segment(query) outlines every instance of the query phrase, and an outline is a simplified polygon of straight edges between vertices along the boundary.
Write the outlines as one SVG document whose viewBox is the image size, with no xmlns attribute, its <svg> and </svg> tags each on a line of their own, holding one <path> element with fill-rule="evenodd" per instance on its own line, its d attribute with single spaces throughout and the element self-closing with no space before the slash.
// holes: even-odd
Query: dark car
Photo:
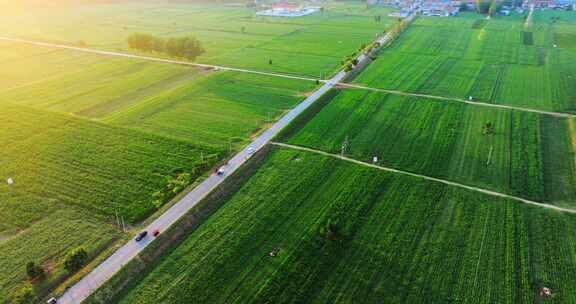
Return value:
<svg viewBox="0 0 576 304">
<path fill-rule="evenodd" d="M 147 231 L 143 231 L 141 232 L 136 236 L 135 241 L 138 242 L 145 238 L 147 236 L 148 232 Z"/>
</svg>

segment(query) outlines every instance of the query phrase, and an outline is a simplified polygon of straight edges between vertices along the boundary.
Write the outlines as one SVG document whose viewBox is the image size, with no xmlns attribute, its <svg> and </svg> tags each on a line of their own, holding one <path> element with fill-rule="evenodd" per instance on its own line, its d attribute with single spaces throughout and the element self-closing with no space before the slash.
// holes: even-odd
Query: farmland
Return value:
<svg viewBox="0 0 576 304">
<path fill-rule="evenodd" d="M 66 112 L 116 125 L 125 126 L 201 144 L 218 145 L 227 149 L 231 140 L 235 148 L 245 143 L 251 134 L 272 121 L 279 115 L 299 102 L 314 86 L 313 82 L 301 80 L 281 79 L 265 76 L 222 71 L 212 72 L 181 66 L 144 62 L 121 58 L 110 58 L 64 50 L 57 50 L 6 43 L 0 58 L 7 58 L 0 65 L 4 69 L 0 72 L 7 81 L 5 86 L 0 92 L 0 103 L 7 102 Z"/>
<path fill-rule="evenodd" d="M 205 156 L 204 161 L 216 162 L 222 152 L 218 149 L 195 145 L 166 138 L 89 121 L 58 113 L 9 104 L 2 104 L 0 114 L 0 147 L 0 176 L 14 178 L 14 185 L 0 184 L 0 247 L 2 254 L 3 271 L 0 275 L 0 290 L 14 290 L 14 283 L 24 278 L 24 264 L 30 260 L 42 262 L 49 257 L 56 264 L 72 245 L 83 244 L 90 249 L 98 249 L 118 234 L 112 226 L 116 212 L 124 217 L 129 225 L 140 221 L 156 209 L 152 194 L 157 191 L 166 191 L 167 182 L 181 173 L 191 173 L 193 178 L 202 172 L 202 166 L 210 166 L 199 158 L 203 152 Z M 0 301 L 6 300 L 3 292 Z M 25 255 L 19 252 L 26 249 Z"/>
<path fill-rule="evenodd" d="M 479 16 L 473 13 L 454 18 L 419 18 L 392 47 L 382 52 L 380 57 L 355 81 L 362 84 L 375 87 L 464 99 L 471 98 L 478 101 L 524 107 L 573 113 L 576 108 L 574 103 L 576 92 L 571 84 L 576 76 L 576 66 L 572 60 L 576 53 L 573 45 L 576 20 L 573 15 L 567 12 L 539 12 L 532 27 L 528 29 L 524 28 L 522 15 L 515 15 L 508 17 L 496 17 L 478 24 Z M 560 19 L 553 22 L 553 17 Z"/>
<path fill-rule="evenodd" d="M 81 42 L 92 48 L 127 51 L 126 39 L 131 33 L 142 32 L 165 37 L 192 35 L 198 38 L 206 50 L 205 54 L 198 58 L 199 62 L 307 75 L 317 77 L 335 72 L 340 65 L 342 58 L 354 52 L 364 43 L 370 42 L 376 34 L 380 34 L 395 20 L 386 16 L 392 9 L 380 7 L 366 9 L 365 3 L 343 2 L 327 3 L 324 12 L 300 18 L 256 17 L 253 9 L 235 6 L 178 3 L 163 1 L 127 1 L 113 4 L 101 3 L 79 3 L 65 6 L 37 4 L 33 10 L 15 5 L 12 9 L 0 14 L 0 32 L 15 37 L 42 40 L 76 45 Z M 381 22 L 374 21 L 377 14 L 383 17 Z M 271 58 L 274 64 L 269 64 Z"/>
<path fill-rule="evenodd" d="M 477 303 L 512 303 L 536 301 L 538 287 L 551 286 L 555 292 L 553 303 L 573 303 L 576 296 L 572 287 L 576 280 L 574 273 L 574 233 L 565 233 L 576 228 L 576 217 L 461 190 L 443 185 L 388 173 L 309 153 L 281 149 L 274 152 L 258 171 L 221 209 L 162 260 L 134 289 L 129 291 L 120 303 L 179 303 L 192 301 L 206 303 L 259 303 L 266 302 L 299 303 L 379 303 L 383 302 L 440 303 L 467 301 Z"/>
<path fill-rule="evenodd" d="M 92 254 L 101 250 L 120 237 L 121 233 L 113 227 L 115 214 L 124 217 L 129 225 L 136 225 L 158 209 L 157 198 L 152 195 L 160 191 L 162 204 L 183 188 L 168 189 L 169 182 L 182 174 L 191 174 L 185 183 L 190 183 L 210 169 L 215 163 L 247 143 L 250 137 L 300 101 L 315 84 L 309 81 L 289 80 L 232 72 L 210 72 L 188 67 L 145 62 L 7 43 L 2 43 L 0 73 L 5 81 L 0 92 L 0 174 L 3 180 L 12 176 L 17 183 L 10 190 L 4 182 L 0 187 L 0 246 L 7 271 L 0 274 L 0 290 L 14 290 L 24 279 L 24 266 L 28 261 L 50 264 L 51 279 L 62 275 L 61 259 L 70 248 L 82 245 Z M 12 248 L 26 248 L 30 251 L 25 255 Z M 52 223 L 58 223 L 58 229 L 48 227 Z M 0 303 L 10 295 L 2 293 Z"/>
<path fill-rule="evenodd" d="M 576 261 L 575 240 L 576 216 L 410 176 L 396 174 L 313 153 L 273 147 L 253 175 L 202 222 L 177 245 L 168 249 L 171 232 L 166 224 L 153 246 L 164 246 L 167 253 L 136 277 L 119 296 L 121 303 L 358 303 L 454 303 L 539 303 L 539 287 L 550 286 L 555 292 L 549 303 L 576 303 Z M 316 89 L 319 82 L 153 62 L 0 41 L 0 219 L 0 304 L 26 282 L 25 264 L 34 260 L 48 271 L 47 282 L 34 285 L 44 293 L 66 276 L 62 259 L 73 247 L 86 247 L 90 259 L 142 229 L 158 229 L 148 223 L 162 207 L 245 145 Z M 340 89 L 291 125 L 278 140 L 368 162 L 413 172 L 567 208 L 576 208 L 576 120 L 516 110 L 494 108 L 366 90 Z M 126 47 L 126 36 L 139 32 L 166 38 L 193 35 L 207 48 L 197 62 L 324 78 L 338 70 L 342 60 L 398 20 L 386 16 L 392 9 L 350 2 L 329 2 L 321 13 L 299 18 L 255 17 L 253 9 L 235 5 L 196 4 L 151 0 L 110 3 L 39 4 L 32 11 L 14 4 L 0 14 L 0 35 L 122 52 L 137 52 Z M 391 47 L 385 48 L 354 82 L 366 86 L 562 112 L 575 112 L 576 91 L 571 80 L 575 76 L 576 18 L 562 12 L 537 13 L 533 27 L 524 28 L 522 15 L 488 19 L 468 13 L 452 18 L 419 18 Z M 185 215 L 175 207 L 168 212 L 169 222 Z M 118 216 L 127 221 L 128 234 L 117 226 Z M 222 186 L 228 182 L 215 175 L 207 180 Z M 130 243 L 133 254 L 146 244 Z"/>
<path fill-rule="evenodd" d="M 219 71 L 164 64 L 0 41 L 0 147 L 0 176 L 4 182 L 9 176 L 15 180 L 14 186 L 0 185 L 0 246 L 3 252 L 0 279 L 0 302 L 4 302 L 25 280 L 25 264 L 31 261 L 41 264 L 48 272 L 47 284 L 36 287 L 41 289 L 64 277 L 63 258 L 71 248 L 82 246 L 88 250 L 90 258 L 125 236 L 116 226 L 116 215 L 125 219 L 130 229 L 136 227 L 163 204 L 232 152 L 236 151 L 280 116 L 299 102 L 317 85 L 313 82 L 226 71 Z M 387 13 L 388 9 L 365 10 L 363 6 L 337 3 L 324 14 L 300 19 L 295 25 L 285 20 L 251 20 L 252 12 L 244 8 L 132 2 L 121 4 L 81 4 L 71 7 L 41 6 L 31 11 L 2 11 L 1 35 L 76 45 L 79 41 L 93 48 L 127 51 L 125 39 L 128 34 L 139 31 L 165 36 L 192 34 L 202 40 L 208 51 L 201 61 L 220 64 L 318 76 L 331 74 L 340 66 L 340 60 L 385 28 L 385 23 L 375 23 L 374 15 Z M 272 66 L 263 58 L 267 53 L 275 60 Z M 181 21 L 184 28 L 166 29 Z M 246 35 L 237 32 L 240 26 L 246 26 Z M 296 63 L 293 58 L 297 48 L 301 49 Z M 238 18 L 238 23 L 221 22 Z M 251 47 L 260 42 L 266 47 Z"/>
<path fill-rule="evenodd" d="M 338 154 L 342 152 L 342 145 L 346 144 L 345 155 L 367 162 L 372 162 L 373 157 L 378 157 L 378 164 L 482 187 L 540 201 L 544 201 L 563 206 L 575 206 L 576 195 L 572 186 L 575 181 L 574 154 L 572 147 L 568 120 L 531 113 L 471 106 L 417 98 L 353 90 L 342 92 L 311 121 L 287 141 L 292 144 L 300 145 Z M 486 123 L 491 123 L 493 130 L 488 134 L 484 134 Z"/>
</svg>

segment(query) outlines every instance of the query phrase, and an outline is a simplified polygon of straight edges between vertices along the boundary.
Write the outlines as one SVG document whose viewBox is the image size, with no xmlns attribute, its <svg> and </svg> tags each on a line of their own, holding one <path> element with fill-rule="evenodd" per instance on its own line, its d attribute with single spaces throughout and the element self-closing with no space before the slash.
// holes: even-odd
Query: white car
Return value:
<svg viewBox="0 0 576 304">
<path fill-rule="evenodd" d="M 249 146 L 247 149 L 247 153 L 250 155 L 254 153 L 255 152 L 255 148 L 253 146 Z"/>
</svg>

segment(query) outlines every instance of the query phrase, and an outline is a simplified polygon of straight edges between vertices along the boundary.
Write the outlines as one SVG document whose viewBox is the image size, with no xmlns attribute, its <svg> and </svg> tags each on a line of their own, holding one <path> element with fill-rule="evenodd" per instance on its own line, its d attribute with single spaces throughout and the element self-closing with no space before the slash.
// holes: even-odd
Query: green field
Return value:
<svg viewBox="0 0 576 304">
<path fill-rule="evenodd" d="M 7 102 L 66 112 L 116 125 L 131 127 L 196 143 L 225 146 L 231 141 L 236 145 L 245 143 L 250 135 L 299 102 L 316 85 L 310 81 L 285 79 L 237 72 L 213 71 L 204 71 L 194 68 L 120 58 L 113 58 L 64 50 L 54 50 L 40 47 L 26 46 L 10 43 L 0 44 L 7 47 L 0 51 L 0 58 L 7 58 L 0 62 L 2 76 L 7 79 L 6 86 L 0 89 L 0 104 Z"/>
<path fill-rule="evenodd" d="M 11 176 L 16 182 L 12 188 L 0 182 L 0 248 L 2 252 L 0 287 L 0 302 L 4 301 L 25 281 L 25 264 L 30 261 L 43 264 L 49 273 L 47 282 L 59 280 L 65 274 L 62 268 L 63 257 L 72 247 L 85 246 L 92 257 L 123 236 L 115 225 L 115 215 L 123 216 L 131 227 L 136 226 L 159 208 L 153 193 L 161 192 L 165 202 L 176 193 L 167 185 L 182 173 L 191 173 L 190 183 L 229 154 L 237 150 L 305 97 L 316 86 L 314 82 L 232 72 L 207 70 L 14 43 L 0 42 L 0 147 L 0 178 L 4 181 Z M 324 14 L 293 20 L 283 19 L 247 18 L 253 13 L 246 9 L 213 5 L 187 5 L 153 1 L 145 3 L 97 4 L 81 4 L 64 7 L 39 5 L 33 9 L 1 11 L 0 35 L 75 44 L 80 40 L 95 48 L 126 51 L 125 37 L 134 31 L 164 36 L 197 35 L 209 51 L 201 61 L 213 63 L 319 76 L 337 70 L 340 60 L 387 27 L 384 23 L 374 23 L 373 15 L 387 13 L 388 9 L 366 10 L 358 4 L 335 4 Z M 266 53 L 274 57 L 275 64 L 269 67 Z M 246 26 L 246 35 L 238 32 L 240 26 Z M 177 29 L 165 29 L 179 24 Z"/>
<path fill-rule="evenodd" d="M 0 107 L 0 175 L 2 179 L 0 186 L 0 249 L 2 256 L 3 270 L 0 274 L 0 290 L 15 290 L 14 284 L 24 279 L 25 271 L 24 264 L 29 261 L 61 263 L 60 259 L 72 245 L 83 244 L 94 251 L 118 234 L 112 226 L 116 212 L 124 217 L 128 224 L 137 223 L 157 209 L 152 194 L 157 191 L 166 191 L 167 181 L 184 172 L 191 173 L 193 179 L 219 158 L 223 151 L 207 146 L 197 146 L 190 143 L 94 122 L 64 114 L 3 103 Z M 9 177 L 13 178 L 15 184 L 9 187 L 4 180 Z M 6 294 L 1 292 L 0 302 L 5 300 Z M 204 156 L 204 164 L 201 163 L 201 152 Z"/>
<path fill-rule="evenodd" d="M 119 3 L 81 3 L 63 6 L 43 4 L 36 4 L 33 8 L 16 6 L 1 13 L 0 33 L 13 37 L 44 40 L 76 45 L 80 40 L 92 48 L 127 51 L 126 39 L 131 33 L 142 32 L 166 37 L 192 35 L 199 38 L 207 52 L 197 60 L 201 62 L 308 75 L 317 77 L 335 72 L 339 68 L 342 58 L 356 51 L 362 43 L 367 43 L 393 23 L 395 19 L 386 17 L 393 9 L 381 7 L 366 8 L 365 3 L 353 2 L 330 2 L 323 4 L 326 8 L 324 12 L 299 18 L 257 17 L 254 10 L 245 7 L 220 4 L 190 4 L 165 1 L 127 1 Z M 374 22 L 376 14 L 383 17 L 381 22 Z M 273 59 L 273 64 L 269 66 L 269 59 Z M 243 26 L 246 33 L 240 32 Z"/>
<path fill-rule="evenodd" d="M 345 155 L 367 162 L 372 162 L 374 156 L 379 158 L 378 164 L 495 190 L 539 201 L 544 201 L 563 206 L 576 206 L 574 155 L 571 143 L 571 133 L 568 120 L 531 113 L 472 106 L 420 98 L 352 90 L 342 92 L 311 121 L 286 142 L 293 144 L 309 147 L 337 154 L 341 153 L 343 143 L 348 142 Z M 489 122 L 494 125 L 492 134 L 483 134 L 484 127 Z"/>
<path fill-rule="evenodd" d="M 0 290 L 13 290 L 24 279 L 26 262 L 33 261 L 50 265 L 50 278 L 56 279 L 62 274 L 61 259 L 70 248 L 82 244 L 93 253 L 106 247 L 121 234 L 112 227 L 116 211 L 132 225 L 137 224 L 158 209 L 152 194 L 158 191 L 168 193 L 167 182 L 182 173 L 192 173 L 190 182 L 207 171 L 230 152 L 238 149 L 280 115 L 294 106 L 315 86 L 314 82 L 284 79 L 233 72 L 210 72 L 186 67 L 99 56 L 63 50 L 4 43 L 0 55 L 0 73 L 5 81 L 0 91 L 0 174 L 3 181 L 0 185 L 0 244 L 7 271 L 0 274 Z M 11 176 L 17 183 L 9 190 L 5 182 Z M 25 254 L 10 248 L 25 248 L 37 243 Z M 10 295 L 2 293 L 0 303 Z M 165 194 L 165 201 L 175 194 Z M 50 229 L 50 222 L 58 226 Z"/>
<path fill-rule="evenodd" d="M 449 187 L 444 185 L 388 173 L 313 154 L 283 150 L 274 152 L 254 176 L 212 217 L 169 254 L 133 289 L 129 291 L 120 303 L 371 303 L 445 303 L 456 302 L 483 303 L 531 303 L 537 301 L 538 287 L 545 286 L 553 288 L 555 295 L 548 303 L 575 303 L 576 295 L 572 287 L 576 282 L 574 271 L 576 256 L 573 246 L 576 236 L 568 232 L 576 228 L 576 220 L 573 216 Z M 278 256 L 272 257 L 268 254 L 279 247 Z"/>
<path fill-rule="evenodd" d="M 576 54 L 573 44 L 576 25 L 576 19 L 571 12 L 538 12 L 534 26 L 528 29 L 524 29 L 522 15 L 492 18 L 479 27 L 478 20 L 484 17 L 474 14 L 464 14 L 460 17 L 450 18 L 419 18 L 395 44 L 381 53 L 379 57 L 356 81 L 369 86 L 464 99 L 472 98 L 479 101 L 539 109 L 559 111 L 572 113 L 576 111 L 576 91 L 571 83 L 576 75 L 576 65 L 573 59 Z M 552 23 L 550 17 L 559 17 L 560 21 Z"/>
</svg>

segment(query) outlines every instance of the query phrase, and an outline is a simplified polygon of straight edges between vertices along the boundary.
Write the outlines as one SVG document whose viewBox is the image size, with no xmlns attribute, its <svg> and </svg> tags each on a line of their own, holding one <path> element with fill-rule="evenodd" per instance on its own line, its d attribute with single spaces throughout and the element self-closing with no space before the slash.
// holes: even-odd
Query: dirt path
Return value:
<svg viewBox="0 0 576 304">
<path fill-rule="evenodd" d="M 327 83 L 331 80 L 323 80 L 304 76 L 262 71 L 231 67 L 198 63 L 154 57 L 137 55 L 119 52 L 107 51 L 45 42 L 14 38 L 0 36 L 0 41 L 4 41 L 28 44 L 37 46 L 64 49 L 77 51 L 112 57 L 119 57 L 170 64 L 183 65 L 205 69 L 231 71 L 255 74 L 267 76 L 318 82 L 323 83 Z M 342 88 L 367 90 L 372 91 L 407 96 L 419 97 L 450 102 L 457 102 L 477 106 L 489 107 L 507 110 L 511 110 L 535 113 L 557 117 L 574 117 L 573 114 L 567 113 L 541 110 L 514 106 L 473 101 L 463 99 L 399 91 L 368 87 L 362 85 L 338 82 L 337 87 Z M 389 38 L 386 34 L 378 41 L 383 45 Z"/>
<path fill-rule="evenodd" d="M 315 81 L 318 79 L 309 77 L 279 73 L 260 71 L 223 66 L 197 63 L 186 61 L 176 60 L 154 57 L 138 55 L 126 53 L 100 50 L 82 47 L 78 47 L 67 45 L 38 41 L 0 36 L 0 41 L 20 43 L 38 46 L 70 50 L 112 57 L 121 57 L 156 62 L 183 65 L 201 68 L 205 68 L 215 70 L 233 71 L 246 73 L 257 74 L 267 76 L 295 79 L 310 81 Z M 323 80 L 324 84 L 330 80 Z"/>
<path fill-rule="evenodd" d="M 569 129 L 572 147 L 572 149 L 574 157 L 574 170 L 575 170 L 574 174 L 576 177 L 576 126 L 574 120 L 575 119 L 570 118 L 569 120 L 568 118 Z"/>
<path fill-rule="evenodd" d="M 569 113 L 558 112 L 541 110 L 507 105 L 497 104 L 475 101 L 471 101 L 463 99 L 439 96 L 424 94 L 404 92 L 402 91 L 382 89 L 363 86 L 361 85 L 345 83 L 338 83 L 338 87 L 343 88 L 368 90 L 370 91 L 386 93 L 406 96 L 419 97 L 438 100 L 445 101 L 462 103 L 477 106 L 489 107 L 494 108 L 508 110 L 512 110 L 526 112 L 535 113 L 557 117 L 564 118 L 570 118 L 575 116 Z"/>
<path fill-rule="evenodd" d="M 372 164 L 364 162 L 347 157 L 319 150 L 277 142 L 272 142 L 273 145 L 291 149 L 309 152 L 318 154 L 354 163 L 360 165 L 385 171 L 409 176 L 426 180 L 440 183 L 477 192 L 497 197 L 514 200 L 518 202 L 526 204 L 568 213 L 576 214 L 576 209 L 564 208 L 540 202 L 530 200 L 494 191 L 442 179 L 419 174 L 392 168 Z"/>
</svg>

